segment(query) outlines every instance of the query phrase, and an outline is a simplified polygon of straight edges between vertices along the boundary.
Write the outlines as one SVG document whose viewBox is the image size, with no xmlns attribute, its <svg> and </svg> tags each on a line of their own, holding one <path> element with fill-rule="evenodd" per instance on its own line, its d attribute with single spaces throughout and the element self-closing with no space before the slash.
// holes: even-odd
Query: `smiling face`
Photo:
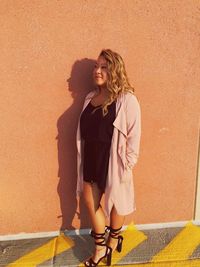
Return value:
<svg viewBox="0 0 200 267">
<path fill-rule="evenodd" d="M 96 85 L 101 86 L 101 87 L 106 85 L 106 82 L 108 78 L 107 71 L 107 63 L 106 59 L 102 56 L 99 56 L 95 64 L 93 72 L 93 78 Z"/>
</svg>

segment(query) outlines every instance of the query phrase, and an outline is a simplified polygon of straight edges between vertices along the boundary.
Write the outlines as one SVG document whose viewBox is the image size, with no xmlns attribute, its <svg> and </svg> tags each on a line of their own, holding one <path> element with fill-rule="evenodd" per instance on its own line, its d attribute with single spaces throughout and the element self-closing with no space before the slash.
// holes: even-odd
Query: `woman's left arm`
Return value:
<svg viewBox="0 0 200 267">
<path fill-rule="evenodd" d="M 135 95 L 131 94 L 130 93 L 127 97 L 126 106 L 127 127 L 127 136 L 126 149 L 126 153 L 127 167 L 131 168 L 132 169 L 137 162 L 139 154 L 140 143 L 141 133 L 141 110 L 140 105 Z"/>
</svg>

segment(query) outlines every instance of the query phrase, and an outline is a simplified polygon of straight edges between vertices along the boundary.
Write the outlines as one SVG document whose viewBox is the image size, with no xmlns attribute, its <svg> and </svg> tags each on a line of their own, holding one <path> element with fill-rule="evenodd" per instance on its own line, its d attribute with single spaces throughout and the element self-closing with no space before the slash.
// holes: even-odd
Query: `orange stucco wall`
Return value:
<svg viewBox="0 0 200 267">
<path fill-rule="evenodd" d="M 93 62 L 102 48 L 110 48 L 120 53 L 124 59 L 131 82 L 141 103 L 142 115 L 142 133 L 140 157 L 134 172 L 134 179 L 137 211 L 133 215 L 134 222 L 138 224 L 175 221 L 192 219 L 194 214 L 198 144 L 199 110 L 200 59 L 199 55 L 200 41 L 199 23 L 200 15 L 200 2 L 191 0 L 163 1 L 138 1 L 134 0 L 116 1 L 99 1 L 69 0 L 49 1 L 3 0 L 0 4 L 1 43 L 0 56 L 0 120 L 1 124 L 0 137 L 1 142 L 0 157 L 0 234 L 47 231 L 68 228 L 89 227 L 84 205 L 80 206 L 81 214 L 76 213 L 75 187 L 76 183 L 76 159 L 75 136 L 77 122 L 84 96 L 93 86 L 90 76 Z"/>
</svg>

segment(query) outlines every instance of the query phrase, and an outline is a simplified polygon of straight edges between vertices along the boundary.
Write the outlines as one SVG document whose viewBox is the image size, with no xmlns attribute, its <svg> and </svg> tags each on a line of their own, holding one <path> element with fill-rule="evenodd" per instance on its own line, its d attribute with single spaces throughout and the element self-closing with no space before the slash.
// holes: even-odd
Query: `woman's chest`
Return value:
<svg viewBox="0 0 200 267">
<path fill-rule="evenodd" d="M 94 138 L 101 139 L 109 139 L 105 137 L 108 136 L 112 136 L 113 127 L 113 123 L 115 119 L 116 115 L 116 110 L 115 103 L 114 103 L 108 107 L 108 112 L 104 117 L 103 114 L 102 109 L 99 105 L 99 107 L 94 107 L 90 102 L 84 110 L 81 115 L 80 122 L 81 136 L 86 139 L 92 138 L 93 140 Z"/>
</svg>

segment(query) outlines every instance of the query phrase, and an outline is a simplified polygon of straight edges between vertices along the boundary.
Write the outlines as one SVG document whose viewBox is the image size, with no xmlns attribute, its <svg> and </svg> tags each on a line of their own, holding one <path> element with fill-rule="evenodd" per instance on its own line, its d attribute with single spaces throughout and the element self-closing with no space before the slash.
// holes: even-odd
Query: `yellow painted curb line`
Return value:
<svg viewBox="0 0 200 267">
<path fill-rule="evenodd" d="M 152 263 L 136 264 L 127 265 L 128 266 L 126 267 L 199 267 L 200 265 L 200 259 L 198 259 L 194 260 L 181 261 L 173 262 L 162 262 Z M 126 266 L 126 265 L 117 265 L 117 267 L 122 267 Z"/>
<path fill-rule="evenodd" d="M 68 237 L 67 237 L 63 234 L 59 235 L 61 236 L 56 237 L 49 241 L 45 244 L 28 253 L 7 266 L 8 267 L 19 266 L 30 267 L 34 267 L 41 263 L 46 261 L 52 258 L 56 255 L 61 253 L 69 249 L 73 246 L 74 246 L 74 242 Z"/>
<path fill-rule="evenodd" d="M 112 264 L 116 264 L 118 262 L 123 258 L 132 250 L 145 240 L 147 239 L 147 236 L 141 231 L 137 230 L 136 226 L 134 224 L 130 224 L 127 228 L 122 234 L 122 235 L 124 238 L 122 252 L 120 253 L 119 254 L 116 250 L 113 254 L 112 260 Z"/>
<path fill-rule="evenodd" d="M 200 243 L 200 227 L 193 225 L 192 222 L 188 222 L 185 227 L 181 230 L 167 246 L 152 258 L 152 262 L 173 261 L 185 260 L 189 258 L 192 254 L 195 249 Z"/>
</svg>

